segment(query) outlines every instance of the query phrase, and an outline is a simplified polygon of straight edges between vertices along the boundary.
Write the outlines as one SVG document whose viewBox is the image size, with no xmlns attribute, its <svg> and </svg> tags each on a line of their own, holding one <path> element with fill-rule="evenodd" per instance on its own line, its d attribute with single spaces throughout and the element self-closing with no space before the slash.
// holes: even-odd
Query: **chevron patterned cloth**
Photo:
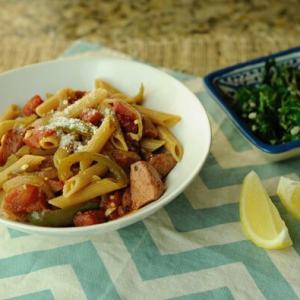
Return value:
<svg viewBox="0 0 300 300">
<path fill-rule="evenodd" d="M 109 234 L 90 238 L 60 238 L 31 235 L 26 234 L 0 226 L 0 299 L 36 300 L 65 299 L 186 299 L 298 299 L 300 294 L 300 223 L 288 215 L 275 196 L 272 198 L 289 228 L 294 244 L 292 248 L 279 251 L 266 251 L 255 246 L 245 239 L 240 229 L 238 207 L 239 190 L 243 177 L 251 170 L 255 170 L 263 180 L 270 194 L 273 195 L 280 175 L 300 176 L 300 158 L 281 163 L 270 163 L 256 153 L 234 127 L 222 111 L 202 88 L 202 79 L 169 70 L 164 70 L 181 81 L 196 94 L 208 113 L 212 124 L 213 141 L 210 153 L 206 163 L 200 173 L 186 190 L 167 206 L 142 222 Z M 124 55 L 100 46 L 83 42 L 76 42 L 64 55 L 124 56 Z"/>
</svg>

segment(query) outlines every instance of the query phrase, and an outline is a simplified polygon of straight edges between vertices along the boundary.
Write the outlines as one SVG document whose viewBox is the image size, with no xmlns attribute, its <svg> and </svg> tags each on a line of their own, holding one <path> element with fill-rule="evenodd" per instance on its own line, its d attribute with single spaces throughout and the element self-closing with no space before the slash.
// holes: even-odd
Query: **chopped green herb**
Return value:
<svg viewBox="0 0 300 300">
<path fill-rule="evenodd" d="M 300 139 L 300 70 L 292 66 L 285 64 L 278 64 L 273 60 L 266 61 L 262 82 L 255 86 L 244 86 L 239 88 L 233 99 L 233 107 L 246 123 L 253 133 L 266 143 L 273 144 L 279 144 Z"/>
</svg>

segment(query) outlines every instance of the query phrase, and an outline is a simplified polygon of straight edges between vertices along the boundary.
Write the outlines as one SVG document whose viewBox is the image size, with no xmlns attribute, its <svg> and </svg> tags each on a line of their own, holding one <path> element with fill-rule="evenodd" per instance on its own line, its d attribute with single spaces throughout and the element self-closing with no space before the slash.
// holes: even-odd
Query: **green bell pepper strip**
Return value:
<svg viewBox="0 0 300 300">
<path fill-rule="evenodd" d="M 80 211 L 92 210 L 99 208 L 99 203 L 95 202 L 88 202 L 86 203 L 81 203 L 68 208 L 52 210 L 36 211 L 33 212 L 28 215 L 27 219 L 30 224 L 41 226 L 50 227 L 64 227 L 68 226 L 73 225 L 73 218 L 76 213 Z"/>
</svg>

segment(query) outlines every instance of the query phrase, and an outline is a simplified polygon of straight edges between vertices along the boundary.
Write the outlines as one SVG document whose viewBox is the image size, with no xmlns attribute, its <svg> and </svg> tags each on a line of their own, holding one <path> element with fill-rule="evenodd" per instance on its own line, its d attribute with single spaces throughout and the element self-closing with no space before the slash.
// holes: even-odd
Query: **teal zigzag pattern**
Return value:
<svg viewBox="0 0 300 300">
<path fill-rule="evenodd" d="M 279 299 L 284 296 L 287 299 L 298 299 L 294 292 L 286 281 L 271 261 L 264 250 L 258 248 L 248 241 L 237 242 L 219 246 L 211 246 L 198 249 L 177 254 L 165 255 L 160 254 L 149 233 L 142 222 L 135 225 L 121 230 L 120 234 L 127 248 L 130 253 L 141 276 L 145 280 L 149 280 L 167 276 L 179 274 L 211 268 L 236 262 L 242 262 L 246 267 L 249 273 L 253 278 L 257 286 L 262 292 L 267 299 Z M 145 261 L 152 263 L 145 265 Z"/>
<path fill-rule="evenodd" d="M 107 299 L 120 299 L 106 269 L 97 253 L 96 249 L 90 241 L 82 243 L 61 247 L 55 249 L 40 251 L 36 251 L 23 254 L 3 259 L 0 260 L 0 278 L 5 278 L 25 274 L 50 267 L 61 265 L 70 264 L 77 276 L 88 299 L 100 299 L 104 294 Z"/>
<path fill-rule="evenodd" d="M 35 292 L 37 293 L 32 293 L 20 296 L 7 299 L 8 300 L 37 300 L 41 299 L 46 300 L 54 300 L 54 298 L 52 292 L 49 290 L 43 290 L 45 291 Z"/>
<path fill-rule="evenodd" d="M 201 293 L 192 294 L 185 296 L 168 299 L 169 300 L 208 300 L 206 299 L 213 300 L 234 300 L 234 299 L 229 289 L 227 288 L 219 288 L 213 290 Z"/>
<path fill-rule="evenodd" d="M 141 222 L 118 231 L 121 238 L 131 256 L 141 277 L 145 281 L 195 271 L 208 269 L 237 262 L 243 263 L 259 289 L 267 299 L 298 299 L 293 290 L 275 266 L 265 251 L 256 247 L 248 241 L 241 241 L 222 245 L 210 246 L 174 254 L 162 255 L 153 241 L 151 236 L 143 223 Z M 0 278 L 4 278 L 28 273 L 54 266 L 67 264 L 71 265 L 88 299 L 118 299 L 123 295 L 119 296 L 103 263 L 91 241 L 80 243 L 48 250 L 31 252 L 11 257 L 0 259 Z M 205 209 L 194 209 L 183 193 L 167 206 L 166 210 L 177 232 L 186 232 L 239 221 L 238 205 L 234 203 Z M 291 173 L 300 168 L 300 158 L 283 164 L 271 164 L 224 169 L 220 165 L 215 157 L 211 153 L 204 167 L 199 175 L 207 187 L 211 189 L 241 183 L 242 179 L 252 168 L 263 178 L 269 178 L 275 175 Z M 248 143 L 237 134 L 236 130 L 228 120 L 220 124 L 217 117 L 224 112 L 204 93 L 199 93 L 198 96 L 211 116 L 218 124 L 235 151 L 241 152 L 249 149 Z M 296 251 L 300 255 L 300 225 L 293 218 L 288 215 L 275 197 L 274 201 L 290 229 Z M 234 299 L 226 287 L 202 293 L 187 295 L 173 299 Z M 13 299 L 52 299 L 51 291 L 43 291 L 39 293 L 24 295 Z M 68 55 L 89 50 L 97 50 L 98 46 L 80 43 L 64 54 Z M 194 77 L 176 72 L 171 72 L 171 74 L 181 80 L 188 80 Z M 10 229 L 9 234 L 14 239 L 23 236 L 16 231 Z"/>
</svg>

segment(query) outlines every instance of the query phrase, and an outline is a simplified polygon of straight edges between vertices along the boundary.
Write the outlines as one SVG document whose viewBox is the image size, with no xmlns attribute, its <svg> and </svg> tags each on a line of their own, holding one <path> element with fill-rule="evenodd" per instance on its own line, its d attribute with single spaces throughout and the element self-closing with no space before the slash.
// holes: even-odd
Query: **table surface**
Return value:
<svg viewBox="0 0 300 300">
<path fill-rule="evenodd" d="M 0 71 L 26 64 L 55 58 L 60 53 L 76 39 L 83 39 L 104 44 L 108 46 L 127 53 L 139 59 L 152 63 L 202 76 L 212 70 L 264 54 L 298 45 L 300 40 L 300 2 L 296 0 L 280 1 L 236 1 L 214 0 L 198 1 L 189 0 L 173 1 L 146 0 L 134 1 L 107 1 L 25 0 L 14 0 L 10 1 L 0 0 L 0 35 L 2 40 L 0 52 Z"/>
</svg>

